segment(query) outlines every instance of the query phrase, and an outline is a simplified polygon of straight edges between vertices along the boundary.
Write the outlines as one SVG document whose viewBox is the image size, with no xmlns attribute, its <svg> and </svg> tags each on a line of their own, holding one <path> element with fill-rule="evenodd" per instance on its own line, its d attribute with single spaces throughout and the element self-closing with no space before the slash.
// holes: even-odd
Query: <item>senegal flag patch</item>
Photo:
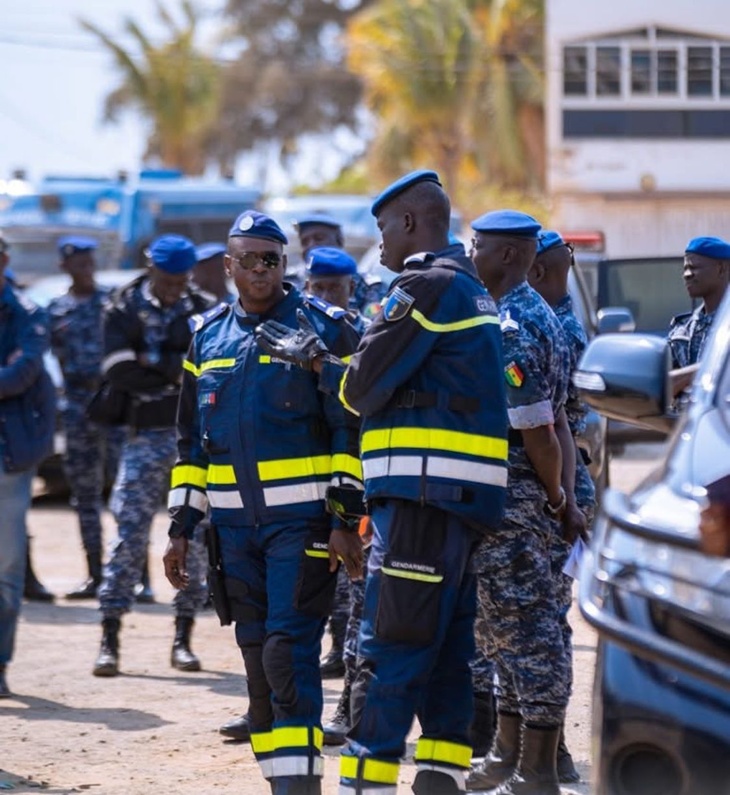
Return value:
<svg viewBox="0 0 730 795">
<path fill-rule="evenodd" d="M 505 368 L 505 377 L 508 384 L 513 387 L 517 388 L 521 387 L 524 381 L 524 375 L 517 362 L 513 360 Z"/>
</svg>

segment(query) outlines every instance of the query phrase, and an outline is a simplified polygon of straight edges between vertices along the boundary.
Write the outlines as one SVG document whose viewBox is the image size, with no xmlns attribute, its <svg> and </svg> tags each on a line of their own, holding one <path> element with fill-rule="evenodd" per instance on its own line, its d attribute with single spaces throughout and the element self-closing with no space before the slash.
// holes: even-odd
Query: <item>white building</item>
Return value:
<svg viewBox="0 0 730 795">
<path fill-rule="evenodd" d="M 607 254 L 612 257 L 681 254 L 688 239 L 697 235 L 717 235 L 730 240 L 730 0 L 546 0 L 546 77 L 547 183 L 553 202 L 553 226 L 564 231 L 601 231 L 605 236 Z"/>
</svg>

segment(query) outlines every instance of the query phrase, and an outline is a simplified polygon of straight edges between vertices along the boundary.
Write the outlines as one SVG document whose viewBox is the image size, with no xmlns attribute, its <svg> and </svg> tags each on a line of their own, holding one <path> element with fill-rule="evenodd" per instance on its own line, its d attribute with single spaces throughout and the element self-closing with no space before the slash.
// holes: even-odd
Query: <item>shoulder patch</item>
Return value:
<svg viewBox="0 0 730 795">
<path fill-rule="evenodd" d="M 406 290 L 400 287 L 396 286 L 387 296 L 383 304 L 382 310 L 383 316 L 386 321 L 396 321 L 405 317 L 409 312 L 415 300 Z"/>
<path fill-rule="evenodd" d="M 500 312 L 500 327 L 503 332 L 508 331 L 516 331 L 520 329 L 520 325 L 517 318 L 513 317 L 513 312 L 509 308 L 503 312 Z"/>
<path fill-rule="evenodd" d="M 684 323 L 692 317 L 693 312 L 687 312 L 678 314 L 672 317 L 670 321 L 670 327 Z"/>
<path fill-rule="evenodd" d="M 523 384 L 525 379 L 524 374 L 518 363 L 514 359 L 505 366 L 505 378 L 508 385 L 517 388 L 521 387 Z"/>
<path fill-rule="evenodd" d="M 491 297 L 487 295 L 476 295 L 473 299 L 476 311 L 480 314 L 496 314 L 496 307 Z"/>
<path fill-rule="evenodd" d="M 222 302 L 204 312 L 192 315 L 188 320 L 188 324 L 190 329 L 193 333 L 199 330 L 215 319 L 226 313 L 231 309 L 231 305 L 226 302 Z"/>
<path fill-rule="evenodd" d="M 347 310 L 332 304 L 318 297 L 311 294 L 306 294 L 305 298 L 308 305 L 318 310 L 333 319 L 340 319 L 347 316 Z"/>
</svg>

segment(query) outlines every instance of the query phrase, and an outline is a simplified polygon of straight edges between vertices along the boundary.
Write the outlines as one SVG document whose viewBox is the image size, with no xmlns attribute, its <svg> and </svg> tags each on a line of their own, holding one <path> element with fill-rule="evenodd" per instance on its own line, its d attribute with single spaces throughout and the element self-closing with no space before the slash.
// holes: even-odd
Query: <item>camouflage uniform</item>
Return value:
<svg viewBox="0 0 730 795">
<path fill-rule="evenodd" d="M 140 579 L 145 559 L 151 522 L 169 487 L 170 474 L 177 454 L 174 406 L 177 401 L 177 389 L 168 386 L 163 392 L 171 398 L 172 412 L 168 417 L 168 409 L 160 411 L 159 419 L 145 422 L 143 427 L 135 427 L 134 417 L 150 405 L 144 392 L 132 396 L 133 400 L 140 398 L 132 415 L 129 434 L 124 444 L 110 505 L 118 525 L 118 536 L 104 571 L 104 579 L 99 590 L 100 608 L 105 618 L 117 618 L 129 611 L 134 601 L 134 587 Z M 132 321 L 143 323 L 141 350 L 158 354 L 161 350 L 168 356 L 170 330 L 184 323 L 187 330 L 187 318 L 213 304 L 212 296 L 190 289 L 172 307 L 163 307 L 152 295 L 145 277 L 134 281 L 116 300 L 114 311 L 123 313 L 119 328 Z M 190 543 L 187 566 L 191 581 L 187 589 L 177 592 L 174 600 L 175 614 L 179 617 L 193 617 L 205 602 L 207 595 L 205 580 L 207 556 L 198 530 Z M 130 346 L 120 351 L 109 348 L 109 320 L 107 315 L 107 362 L 128 358 L 134 353 L 136 341 L 128 340 L 120 341 L 119 347 Z M 192 334 L 191 330 L 175 346 L 181 372 L 183 358 Z"/>
<path fill-rule="evenodd" d="M 560 624 L 556 588 L 551 573 L 551 544 L 556 529 L 544 510 L 547 494 L 525 452 L 519 431 L 510 430 L 508 495 L 505 517 L 499 529 L 488 534 L 473 559 L 478 576 L 480 608 L 475 626 L 478 651 L 495 662 L 499 681 L 499 710 L 522 715 L 524 723 L 534 726 L 554 726 L 563 720 L 570 690 L 570 672 Z M 551 423 L 565 403 L 567 387 L 568 351 L 559 322 L 544 300 L 525 282 L 511 290 L 497 302 L 500 315 L 510 423 L 514 428 L 529 428 Z M 484 662 L 477 659 L 473 666 L 484 684 L 488 679 Z"/>
<path fill-rule="evenodd" d="M 114 480 L 125 431 L 122 427 L 102 427 L 86 418 L 86 407 L 92 394 L 99 387 L 103 342 L 102 317 L 104 306 L 109 296 L 109 289 L 97 288 L 89 298 L 80 299 L 69 292 L 51 301 L 48 308 L 50 324 L 52 350 L 58 359 L 64 376 L 65 392 L 61 408 L 66 443 L 64 469 L 72 494 L 72 503 L 78 513 L 82 542 L 88 555 L 101 555 L 102 539 L 101 510 L 104 483 Z"/>
<path fill-rule="evenodd" d="M 716 313 L 707 313 L 703 304 L 692 312 L 677 315 L 672 318 L 668 335 L 668 340 L 672 358 L 672 368 L 681 368 L 698 362 L 700 358 Z"/>
</svg>

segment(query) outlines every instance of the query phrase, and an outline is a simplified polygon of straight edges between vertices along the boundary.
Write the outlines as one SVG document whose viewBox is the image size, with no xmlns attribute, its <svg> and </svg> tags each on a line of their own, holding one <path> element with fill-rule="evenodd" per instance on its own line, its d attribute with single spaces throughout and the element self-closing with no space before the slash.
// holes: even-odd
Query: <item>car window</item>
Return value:
<svg viewBox="0 0 730 795">
<path fill-rule="evenodd" d="M 626 307 L 631 311 L 636 323 L 636 331 L 664 336 L 674 315 L 693 310 L 692 302 L 686 291 L 682 276 L 683 258 L 668 258 L 650 259 L 602 260 L 598 267 L 598 308 L 609 307 Z"/>
</svg>

